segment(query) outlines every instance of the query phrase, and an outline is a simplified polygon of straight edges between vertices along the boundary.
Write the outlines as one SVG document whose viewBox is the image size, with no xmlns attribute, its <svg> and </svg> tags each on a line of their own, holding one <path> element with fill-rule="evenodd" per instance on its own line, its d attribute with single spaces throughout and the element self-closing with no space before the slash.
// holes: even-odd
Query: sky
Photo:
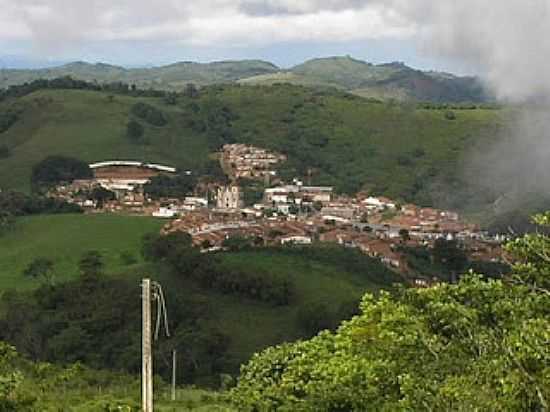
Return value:
<svg viewBox="0 0 550 412">
<path fill-rule="evenodd" d="M 0 0 L 0 56 L 14 56 L 34 59 L 40 64 L 79 60 L 94 62 L 99 61 L 129 66 L 158 65 L 187 60 L 204 62 L 231 59 L 261 59 L 270 61 L 282 67 L 289 67 L 315 57 L 351 55 L 356 58 L 375 63 L 402 61 L 419 69 L 434 69 L 462 74 L 475 74 L 478 70 L 476 64 L 447 56 L 433 55 L 421 45 L 419 23 L 395 7 L 390 7 L 379 1 L 349 0 L 205 0 L 190 2 L 171 0 Z"/>
<path fill-rule="evenodd" d="M 416 68 L 442 70 L 461 74 L 477 73 L 500 98 L 521 99 L 534 95 L 550 96 L 550 82 L 547 75 L 550 70 L 550 0 L 200 0 L 192 1 L 170 0 L 0 0 L 0 55 L 20 55 L 53 61 L 83 60 L 125 65 L 157 65 L 180 61 L 209 61 L 229 59 L 262 58 L 286 68 L 313 57 L 346 55 L 376 63 L 402 61 Z"/>
</svg>

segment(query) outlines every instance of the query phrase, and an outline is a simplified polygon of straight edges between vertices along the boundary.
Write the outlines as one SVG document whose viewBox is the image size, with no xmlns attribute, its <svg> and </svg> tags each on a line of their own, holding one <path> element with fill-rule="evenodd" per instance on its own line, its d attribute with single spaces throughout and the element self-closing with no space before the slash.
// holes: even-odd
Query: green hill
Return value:
<svg viewBox="0 0 550 412">
<path fill-rule="evenodd" d="M 490 109 L 454 110 L 452 119 L 447 118 L 449 107 L 426 108 L 363 99 L 335 91 L 321 91 L 293 85 L 253 86 L 224 85 L 207 87 L 201 90 L 198 97 L 178 96 L 174 104 L 168 104 L 165 99 L 118 94 L 110 98 L 110 92 L 79 90 L 41 90 L 20 98 L 9 98 L 0 104 L 0 114 L 17 112 L 17 121 L 0 135 L 0 146 L 7 146 L 8 156 L 0 159 L 0 189 L 29 190 L 32 166 L 47 156 L 57 154 L 71 156 L 90 162 L 120 158 L 160 162 L 200 173 L 213 166 L 211 153 L 225 142 L 240 142 L 253 144 L 286 153 L 289 158 L 280 172 L 285 178 L 310 176 L 311 183 L 334 185 L 338 191 L 353 193 L 364 188 L 399 199 L 426 205 L 447 206 L 462 209 L 478 193 L 470 193 L 463 176 L 463 171 L 470 152 L 480 145 L 494 141 L 506 123 L 507 111 Z M 158 108 L 168 120 L 165 126 L 152 126 L 138 118 L 145 128 L 145 137 L 137 143 L 126 137 L 126 123 L 132 118 L 131 109 L 138 102 L 145 102 Z"/>
<path fill-rule="evenodd" d="M 314 59 L 285 71 L 272 74 L 265 74 L 240 81 L 247 84 L 272 84 L 276 82 L 286 82 L 311 86 L 333 87 L 351 92 L 361 96 L 387 99 L 428 101 L 437 102 L 461 102 L 468 101 L 475 102 L 486 101 L 489 97 L 478 80 L 471 77 L 459 77 L 448 74 L 436 72 L 425 72 L 413 69 L 401 63 L 374 65 L 348 56 Z"/>
<path fill-rule="evenodd" d="M 22 275 L 25 268 L 37 257 L 47 257 L 55 261 L 56 281 L 65 281 L 75 277 L 78 272 L 78 261 L 84 252 L 97 249 L 103 256 L 108 273 L 115 273 L 126 270 L 128 266 L 124 259 L 124 254 L 130 254 L 138 263 L 142 262 L 139 250 L 142 236 L 148 233 L 159 231 L 164 222 L 154 218 L 107 215 L 101 215 L 49 215 L 19 218 L 13 231 L 0 237 L 0 290 L 13 289 L 31 289 L 40 285 L 41 281 L 27 278 Z"/>
<path fill-rule="evenodd" d="M 245 84 L 271 84 L 279 82 L 286 82 L 320 88 L 333 87 L 366 97 L 387 98 L 402 100 L 416 100 L 438 102 L 482 102 L 489 98 L 476 78 L 468 77 L 459 77 L 444 73 L 419 71 L 398 63 L 375 65 L 346 56 L 314 59 L 289 69 L 282 69 L 271 63 L 258 60 L 226 61 L 207 63 L 182 62 L 159 67 L 130 69 L 102 63 L 93 64 L 82 62 L 76 62 L 53 68 L 34 70 L 20 70 L 0 69 L 0 89 L 38 79 L 52 79 L 65 76 L 87 81 L 96 81 L 100 83 L 121 82 L 136 85 L 141 88 L 151 88 L 167 90 L 182 90 L 188 82 L 203 86 L 215 84 L 238 82 Z"/>
<path fill-rule="evenodd" d="M 84 62 L 76 62 L 53 68 L 33 70 L 15 69 L 0 69 L 0 88 L 21 84 L 38 79 L 52 79 L 65 76 L 70 76 L 76 79 L 91 81 L 97 81 L 101 83 L 116 82 L 122 82 L 136 85 L 141 88 L 181 89 L 188 83 L 194 83 L 199 85 L 232 82 L 242 78 L 274 72 L 278 70 L 276 66 L 268 62 L 257 60 L 245 60 L 241 61 L 226 61 L 207 63 L 182 62 L 160 67 L 131 69 L 102 63 L 92 64 Z"/>
<path fill-rule="evenodd" d="M 287 304 L 275 304 L 259 296 L 245 296 L 236 289 L 221 289 L 215 284 L 205 284 L 187 271 L 177 270 L 162 262 L 143 263 L 139 255 L 142 234 L 159 230 L 160 222 L 152 219 L 111 215 L 61 215 L 20 219 L 17 230 L 0 238 L 0 300 L 0 338 L 16 345 L 20 351 L 37 359 L 62 362 L 82 360 L 94 368 L 121 368 L 137 373 L 139 362 L 140 323 L 139 284 L 141 277 L 147 276 L 160 281 L 164 286 L 175 339 L 183 340 L 182 352 L 186 364 L 199 357 L 198 364 L 181 371 L 188 383 L 200 379 L 210 382 L 218 382 L 220 372 L 237 373 L 239 365 L 257 351 L 274 344 L 309 336 L 321 327 L 335 326 L 342 318 L 352 316 L 363 293 L 389 287 L 401 279 L 378 262 L 355 251 L 336 247 L 316 247 L 304 249 L 262 249 L 200 256 L 200 268 L 189 269 L 195 271 L 208 265 L 220 274 L 239 273 L 239 278 L 286 279 L 291 287 L 290 299 Z M 31 260 L 44 255 L 54 260 L 58 281 L 55 287 L 37 288 L 41 282 L 28 280 L 20 272 Z M 106 277 L 78 279 L 78 258 L 87 250 L 98 250 L 104 255 Z M 88 342 L 98 342 L 89 354 L 78 341 L 83 335 Z M 136 257 L 136 262 L 129 264 L 121 259 L 121 251 Z M 169 368 L 159 361 L 158 369 L 167 380 Z M 45 345 L 38 348 L 30 342 L 40 336 Z M 201 353 L 202 345 L 213 345 L 213 352 Z M 2 293 L 14 288 L 25 290 L 24 294 Z M 105 334 L 106 325 L 120 325 Z M 33 337 L 25 334 L 22 325 L 26 326 Z M 51 324 L 48 333 L 42 332 L 47 324 Z M 191 329 L 183 328 L 187 321 Z"/>
</svg>

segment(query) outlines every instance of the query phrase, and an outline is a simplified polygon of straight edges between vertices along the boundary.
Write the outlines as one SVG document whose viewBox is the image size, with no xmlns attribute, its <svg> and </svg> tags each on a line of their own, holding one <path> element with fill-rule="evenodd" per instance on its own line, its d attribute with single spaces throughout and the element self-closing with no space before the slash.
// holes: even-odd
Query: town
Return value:
<svg viewBox="0 0 550 412">
<path fill-rule="evenodd" d="M 469 258 L 484 262 L 501 262 L 504 237 L 490 236 L 474 224 L 464 222 L 456 212 L 422 207 L 411 204 L 401 204 L 391 199 L 362 192 L 352 196 L 337 194 L 332 187 L 306 185 L 298 178 L 285 184 L 277 176 L 276 165 L 285 160 L 285 156 L 267 150 L 241 144 L 225 145 L 219 161 L 229 177 L 229 182 L 205 185 L 197 184 L 192 192 L 180 197 L 152 197 L 147 192 L 147 186 L 155 179 L 172 179 L 179 174 L 175 167 L 156 164 L 120 160 L 95 163 L 88 165 L 93 172 L 93 178 L 60 185 L 49 192 L 49 196 L 80 205 L 88 213 L 121 213 L 152 216 L 168 220 L 161 232 L 165 234 L 177 231 L 188 233 L 192 238 L 193 244 L 205 253 L 226 250 L 232 241 L 246 242 L 255 247 L 282 245 L 308 245 L 318 242 L 332 243 L 359 250 L 363 253 L 380 260 L 390 268 L 405 275 L 411 271 L 402 252 L 404 248 L 433 248 L 438 239 L 459 242 Z M 245 204 L 243 188 L 239 184 L 243 179 L 256 179 L 266 183 L 261 200 L 252 204 Z M 430 279 L 414 279 L 417 285 L 427 284 Z M 191 176 L 192 171 L 183 171 L 178 175 Z"/>
</svg>

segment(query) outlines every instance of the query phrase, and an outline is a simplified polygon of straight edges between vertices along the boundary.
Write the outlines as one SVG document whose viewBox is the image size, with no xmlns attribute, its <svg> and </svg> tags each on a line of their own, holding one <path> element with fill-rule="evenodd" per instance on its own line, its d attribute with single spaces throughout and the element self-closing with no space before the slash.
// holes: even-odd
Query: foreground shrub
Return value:
<svg viewBox="0 0 550 412">
<path fill-rule="evenodd" d="M 550 237 L 537 233 L 517 240 L 508 246 L 508 251 L 517 258 L 513 274 L 502 280 L 487 280 L 471 274 L 455 285 L 441 284 L 431 288 L 402 290 L 392 294 L 385 292 L 378 296 L 366 295 L 361 305 L 361 314 L 342 324 L 336 333 L 324 332 L 310 340 L 271 348 L 255 356 L 242 370 L 238 385 L 230 394 L 238 410 L 325 411 L 380 410 L 389 411 L 461 410 L 498 411 L 547 411 L 550 399 L 550 258 L 543 252 L 550 247 Z M 550 215 L 537 217 L 538 224 L 550 224 Z"/>
</svg>

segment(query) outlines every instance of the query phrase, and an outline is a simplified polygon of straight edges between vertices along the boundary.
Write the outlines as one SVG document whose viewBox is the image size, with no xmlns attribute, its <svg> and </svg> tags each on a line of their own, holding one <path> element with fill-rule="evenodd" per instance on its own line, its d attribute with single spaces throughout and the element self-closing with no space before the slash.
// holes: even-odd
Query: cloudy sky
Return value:
<svg viewBox="0 0 550 412">
<path fill-rule="evenodd" d="M 32 55 L 41 59 L 102 61 L 127 65 L 160 64 L 184 60 L 205 61 L 240 58 L 262 58 L 283 66 L 290 66 L 312 57 L 349 54 L 372 62 L 403 61 L 415 67 L 443 69 L 460 73 L 474 72 L 486 77 L 504 95 L 515 95 L 527 85 L 530 93 L 540 87 L 550 92 L 547 77 L 550 54 L 550 0 L 196 0 L 192 1 L 172 0 L 0 0 L 0 55 Z"/>
<path fill-rule="evenodd" d="M 418 67 L 471 71 L 473 66 L 446 57 L 430 55 L 419 45 L 418 36 L 421 30 L 417 21 L 397 6 L 389 6 L 384 2 L 361 0 L 210 0 L 190 1 L 168 0 L 0 0 L 0 55 L 31 55 L 39 59 L 105 61 L 125 65 L 159 64 L 183 60 L 207 61 L 225 59 L 262 58 L 283 66 L 290 66 L 312 57 L 347 54 L 374 62 L 401 60 Z"/>
</svg>

